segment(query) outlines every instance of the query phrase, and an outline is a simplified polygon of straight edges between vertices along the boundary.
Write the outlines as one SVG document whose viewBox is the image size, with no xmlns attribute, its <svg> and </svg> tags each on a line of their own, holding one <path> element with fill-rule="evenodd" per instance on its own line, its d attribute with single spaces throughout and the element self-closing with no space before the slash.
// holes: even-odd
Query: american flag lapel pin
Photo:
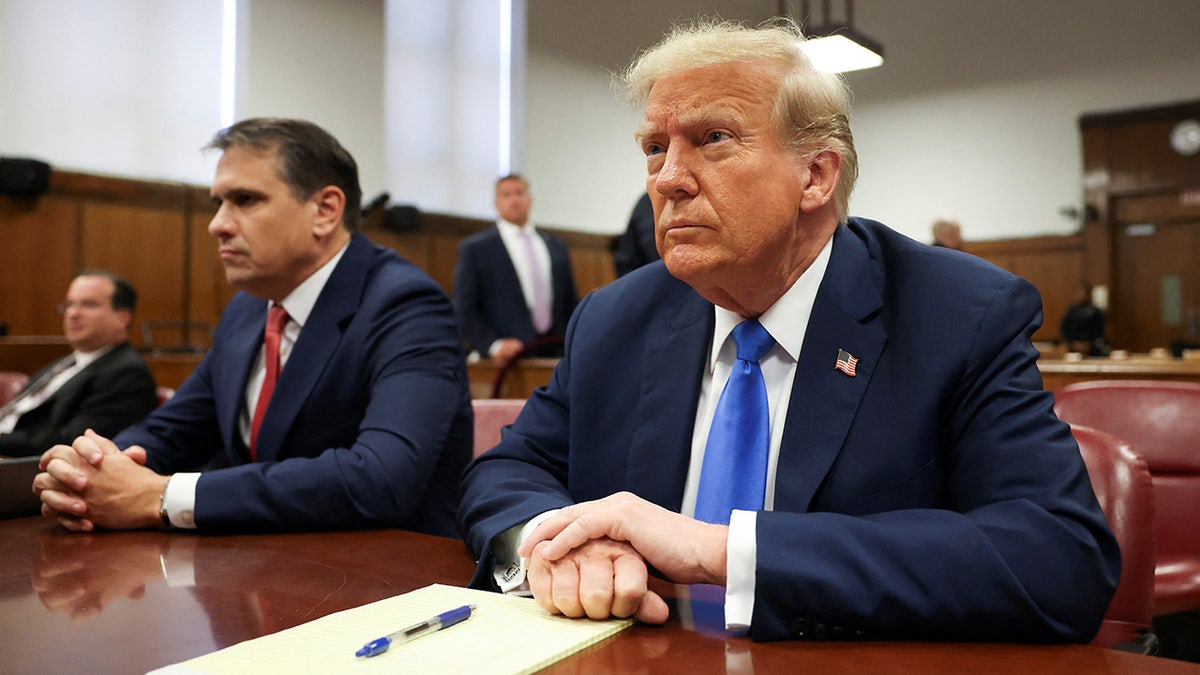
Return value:
<svg viewBox="0 0 1200 675">
<path fill-rule="evenodd" d="M 834 367 L 851 377 L 856 377 L 856 367 L 858 359 L 843 349 L 840 349 Z"/>
</svg>

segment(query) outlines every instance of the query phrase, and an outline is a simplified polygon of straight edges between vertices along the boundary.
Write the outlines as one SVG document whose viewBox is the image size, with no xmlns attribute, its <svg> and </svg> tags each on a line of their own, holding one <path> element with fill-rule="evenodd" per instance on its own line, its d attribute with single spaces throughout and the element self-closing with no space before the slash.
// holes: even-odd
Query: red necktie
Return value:
<svg viewBox="0 0 1200 675">
<path fill-rule="evenodd" d="M 280 349 L 281 335 L 289 319 L 287 312 L 280 305 L 273 305 L 269 308 L 264 335 L 264 343 L 266 374 L 257 401 L 250 434 L 250 449 L 252 461 L 256 459 L 256 442 L 259 429 L 279 375 L 280 367 Z"/>
</svg>

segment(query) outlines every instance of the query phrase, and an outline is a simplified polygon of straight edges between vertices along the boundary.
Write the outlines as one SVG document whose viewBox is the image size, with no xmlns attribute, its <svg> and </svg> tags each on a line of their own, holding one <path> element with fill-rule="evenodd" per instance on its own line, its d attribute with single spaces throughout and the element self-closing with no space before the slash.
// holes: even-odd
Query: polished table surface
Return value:
<svg viewBox="0 0 1200 675">
<path fill-rule="evenodd" d="M 436 583 L 464 585 L 473 570 L 472 559 L 462 542 L 393 530 L 329 533 L 211 536 L 155 531 L 72 534 L 37 516 L 0 521 L 0 673 L 137 673 L 190 658 L 339 611 Z M 837 642 L 753 643 L 746 638 L 687 629 L 673 608 L 673 618 L 663 627 L 637 625 L 552 667 L 548 672 L 579 673 L 773 673 L 777 672 L 928 673 L 1200 673 L 1200 665 L 1083 646 Z"/>
</svg>

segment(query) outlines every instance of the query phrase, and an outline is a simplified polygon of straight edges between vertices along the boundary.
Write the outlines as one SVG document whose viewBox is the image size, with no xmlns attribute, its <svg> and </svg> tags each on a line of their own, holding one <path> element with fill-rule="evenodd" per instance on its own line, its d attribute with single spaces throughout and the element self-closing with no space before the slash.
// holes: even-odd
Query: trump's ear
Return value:
<svg viewBox="0 0 1200 675">
<path fill-rule="evenodd" d="M 833 199 L 840 177 L 841 162 L 838 154 L 832 151 L 824 151 L 815 156 L 805 167 L 807 171 L 807 179 L 803 187 L 800 207 L 802 211 L 813 211 L 822 207 Z"/>
</svg>

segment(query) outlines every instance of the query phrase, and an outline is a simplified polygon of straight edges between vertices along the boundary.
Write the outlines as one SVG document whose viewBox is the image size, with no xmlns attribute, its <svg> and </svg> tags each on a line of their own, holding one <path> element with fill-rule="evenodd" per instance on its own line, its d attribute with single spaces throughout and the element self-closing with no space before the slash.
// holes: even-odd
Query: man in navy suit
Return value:
<svg viewBox="0 0 1200 675">
<path fill-rule="evenodd" d="M 242 290 L 229 302 L 215 333 L 211 350 L 169 403 L 110 441 L 93 433 L 47 451 L 35 483 L 45 512 L 72 530 L 169 526 L 215 531 L 397 527 L 453 536 L 456 482 L 472 451 L 472 419 L 465 363 L 450 300 L 430 277 L 389 250 L 374 246 L 358 231 L 360 192 L 355 161 L 332 136 L 310 122 L 253 118 L 219 132 L 209 146 L 222 151 L 211 192 L 218 209 L 209 226 L 229 281 Z M 276 335 L 277 349 L 265 346 L 264 333 Z"/>
<path fill-rule="evenodd" d="M 670 608 L 647 584 L 651 572 L 677 583 L 724 586 L 725 628 L 748 630 L 752 639 L 885 639 L 1087 641 L 1095 634 L 1119 578 L 1119 554 L 1067 425 L 1053 415 L 1051 394 L 1043 390 L 1030 337 L 1041 322 L 1040 298 L 1032 285 L 977 258 L 917 243 L 874 221 L 845 217 L 857 163 L 848 121 L 848 93 L 839 77 L 815 71 L 799 49 L 800 32 L 789 24 L 752 30 L 727 23 L 681 28 L 638 60 L 626 74 L 633 98 L 646 104 L 637 138 L 645 154 L 662 261 L 639 269 L 583 299 L 566 334 L 566 352 L 549 385 L 536 391 L 501 443 L 475 461 L 464 476 L 459 528 L 482 561 L 473 585 L 529 592 L 544 609 L 574 617 L 631 616 L 653 624 L 666 620 Z M 711 472 L 709 459 L 756 446 L 709 442 L 726 437 L 724 385 L 759 369 L 761 469 Z M 707 504 L 758 485 L 755 502 L 708 516 Z M 742 356 L 743 326 L 768 337 L 765 356 Z"/>
<path fill-rule="evenodd" d="M 561 357 L 561 339 L 578 299 L 567 248 L 560 240 L 537 230 L 528 218 L 532 201 L 526 180 L 520 175 L 512 174 L 498 179 L 495 188 L 495 204 L 499 217 L 495 227 L 467 238 L 461 242 L 455 271 L 454 300 L 463 334 L 472 350 L 506 363 L 523 350 L 530 356 Z"/>
</svg>

